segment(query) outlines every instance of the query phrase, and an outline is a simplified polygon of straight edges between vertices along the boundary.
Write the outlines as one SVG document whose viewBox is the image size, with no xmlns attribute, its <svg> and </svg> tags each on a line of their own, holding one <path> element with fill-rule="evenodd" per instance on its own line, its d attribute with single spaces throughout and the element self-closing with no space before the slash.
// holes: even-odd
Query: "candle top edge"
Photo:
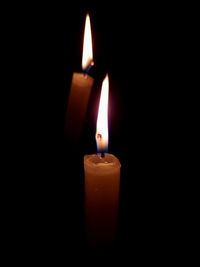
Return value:
<svg viewBox="0 0 200 267">
<path fill-rule="evenodd" d="M 102 168 L 100 167 L 107 168 L 105 167 L 110 168 L 116 167 L 120 168 L 121 166 L 119 159 L 115 156 L 113 154 L 105 153 L 105 156 L 103 158 L 96 154 L 85 155 L 84 158 L 84 165 L 87 166 L 95 168 Z"/>
</svg>

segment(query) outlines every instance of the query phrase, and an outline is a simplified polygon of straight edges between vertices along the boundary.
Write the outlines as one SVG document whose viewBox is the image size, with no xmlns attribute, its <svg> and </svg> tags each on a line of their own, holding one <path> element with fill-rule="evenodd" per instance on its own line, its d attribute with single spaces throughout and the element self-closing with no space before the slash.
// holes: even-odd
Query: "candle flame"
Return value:
<svg viewBox="0 0 200 267">
<path fill-rule="evenodd" d="M 108 102 L 109 88 L 109 84 L 108 73 L 103 81 L 102 86 L 100 99 L 99 106 L 97 121 L 96 128 L 96 138 L 97 148 L 99 152 L 105 152 L 106 149 L 107 151 L 108 143 Z"/>
<path fill-rule="evenodd" d="M 85 70 L 88 66 L 93 64 L 93 59 L 92 42 L 91 29 L 90 18 L 88 14 L 86 15 L 85 26 L 84 35 L 83 48 L 82 65 L 82 69 Z"/>
</svg>

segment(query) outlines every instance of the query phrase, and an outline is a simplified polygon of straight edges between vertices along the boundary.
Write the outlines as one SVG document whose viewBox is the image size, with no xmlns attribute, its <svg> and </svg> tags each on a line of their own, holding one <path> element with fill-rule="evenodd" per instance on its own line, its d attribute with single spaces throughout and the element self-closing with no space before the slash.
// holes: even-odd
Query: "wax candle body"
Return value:
<svg viewBox="0 0 200 267">
<path fill-rule="evenodd" d="M 110 246 L 116 237 L 116 233 L 118 221 L 118 205 L 119 201 L 120 181 L 120 171 L 121 165 L 118 159 L 114 155 L 110 154 L 105 154 L 105 157 L 102 158 L 95 154 L 93 155 L 85 155 L 84 158 L 85 186 L 85 205 L 86 227 L 86 233 L 89 244 L 96 246 Z"/>
<path fill-rule="evenodd" d="M 72 80 L 68 101 L 66 113 L 65 131 L 65 135 L 70 139 L 68 140 L 77 141 L 80 136 L 84 121 L 85 115 L 86 115 L 87 107 L 94 79 L 88 75 L 85 75 L 81 73 L 74 73 L 72 79 Z"/>
</svg>

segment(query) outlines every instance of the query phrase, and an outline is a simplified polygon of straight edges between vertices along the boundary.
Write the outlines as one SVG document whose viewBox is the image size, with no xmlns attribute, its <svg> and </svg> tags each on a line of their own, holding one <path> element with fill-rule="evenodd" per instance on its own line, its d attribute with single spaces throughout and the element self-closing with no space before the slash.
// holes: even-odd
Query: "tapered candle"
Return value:
<svg viewBox="0 0 200 267">
<path fill-rule="evenodd" d="M 98 152 L 97 154 L 85 155 L 84 160 L 85 186 L 85 208 L 86 228 L 86 232 L 88 243 L 93 246 L 101 246 L 106 247 L 112 245 L 113 241 L 115 240 L 118 222 L 118 210 L 120 186 L 120 171 L 121 165 L 117 157 L 112 154 L 106 153 L 108 145 L 108 77 L 107 75 L 102 84 L 102 87 L 98 113 L 96 133 L 96 140 Z"/>
<path fill-rule="evenodd" d="M 66 113 L 65 130 L 65 134 L 69 139 L 71 141 L 75 141 L 79 140 L 83 125 L 87 109 L 89 99 L 94 80 L 88 74 L 89 70 L 94 64 L 93 59 L 92 42 L 91 27 L 89 15 L 86 15 L 84 35 L 83 48 L 82 63 L 82 67 L 83 73 L 73 73 L 70 91 L 69 94 L 67 108 Z"/>
</svg>

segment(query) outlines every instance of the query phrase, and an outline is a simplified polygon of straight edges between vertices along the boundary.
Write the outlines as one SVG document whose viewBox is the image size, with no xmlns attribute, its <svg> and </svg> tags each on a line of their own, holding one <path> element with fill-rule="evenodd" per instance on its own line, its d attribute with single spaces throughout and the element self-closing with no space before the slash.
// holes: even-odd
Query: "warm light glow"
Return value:
<svg viewBox="0 0 200 267">
<path fill-rule="evenodd" d="M 85 70 L 89 65 L 93 64 L 93 57 L 92 44 L 91 27 L 89 15 L 87 13 L 86 17 L 85 26 L 84 35 L 83 48 L 82 65 L 82 69 Z"/>
<path fill-rule="evenodd" d="M 100 99 L 99 106 L 97 121 L 96 130 L 96 139 L 98 151 L 101 152 L 107 150 L 108 144 L 108 106 L 109 86 L 109 81 L 108 76 L 107 74 L 105 78 L 103 81 L 102 86 Z"/>
</svg>

